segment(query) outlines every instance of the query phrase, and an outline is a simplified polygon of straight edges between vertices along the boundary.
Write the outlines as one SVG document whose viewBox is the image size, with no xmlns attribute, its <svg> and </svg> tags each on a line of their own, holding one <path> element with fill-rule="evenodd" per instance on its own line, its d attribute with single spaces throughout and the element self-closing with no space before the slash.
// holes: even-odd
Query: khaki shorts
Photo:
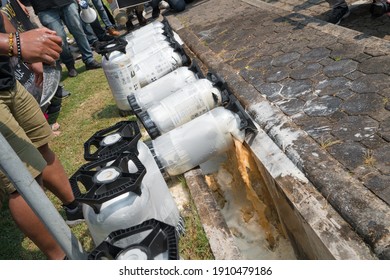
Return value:
<svg viewBox="0 0 390 280">
<path fill-rule="evenodd" d="M 19 157 L 25 164 L 28 170 L 34 178 L 40 174 L 46 165 L 46 162 L 40 153 L 37 148 L 49 143 L 54 136 L 51 129 L 42 112 L 40 107 L 32 95 L 18 82 L 13 89 L 6 91 L 0 91 L 0 132 L 5 138 Z M 0 190 L 0 209 L 4 193 L 11 193 L 16 190 L 7 178 L 4 173 L 0 171 L 0 187 L 3 191 Z"/>
</svg>

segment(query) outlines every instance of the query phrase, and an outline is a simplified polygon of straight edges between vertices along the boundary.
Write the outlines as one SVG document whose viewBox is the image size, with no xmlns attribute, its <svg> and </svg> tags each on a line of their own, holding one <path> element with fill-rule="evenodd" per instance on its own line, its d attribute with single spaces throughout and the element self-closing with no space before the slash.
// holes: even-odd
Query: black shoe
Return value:
<svg viewBox="0 0 390 280">
<path fill-rule="evenodd" d="M 330 15 L 328 19 L 328 22 L 331 23 L 338 25 L 341 21 L 350 15 L 350 10 L 348 6 L 346 7 L 337 7 L 333 9 L 332 10 Z"/>
<path fill-rule="evenodd" d="M 88 70 L 97 69 L 102 67 L 100 63 L 95 60 L 91 61 L 93 62 L 87 63 L 85 64 L 86 68 L 86 70 Z"/>
<path fill-rule="evenodd" d="M 75 68 L 74 65 L 69 65 L 68 67 L 67 65 L 68 75 L 70 77 L 75 77 L 79 74 L 78 73 Z"/>
<path fill-rule="evenodd" d="M 131 31 L 134 30 L 135 27 L 134 26 L 131 19 L 129 18 L 127 22 L 126 23 L 126 28 L 129 33 Z"/>
<path fill-rule="evenodd" d="M 63 207 L 65 211 L 66 217 L 66 221 L 65 219 L 66 224 L 70 226 L 74 226 L 83 222 L 84 220 L 84 218 L 82 208 L 82 204 L 80 203 L 77 207 L 73 209 L 69 209 L 68 207 L 64 206 Z"/>
<path fill-rule="evenodd" d="M 152 18 L 158 18 L 160 14 L 160 10 L 157 6 L 156 8 L 153 8 L 152 13 Z"/>
<path fill-rule="evenodd" d="M 142 13 L 143 12 L 136 11 L 136 16 L 138 20 L 140 26 L 145 26 L 147 23 L 146 17 L 145 19 Z"/>
<path fill-rule="evenodd" d="M 115 39 L 115 37 L 110 35 L 104 34 L 106 35 L 101 36 L 99 39 L 100 42 L 113 41 L 111 40 Z"/>
<path fill-rule="evenodd" d="M 99 49 L 99 47 L 101 47 L 104 43 L 105 42 L 95 41 L 91 46 L 94 50 Z"/>
<path fill-rule="evenodd" d="M 69 91 L 65 90 L 63 86 L 59 86 L 55 94 L 55 97 L 57 97 L 61 99 L 67 98 L 71 93 Z"/>
</svg>

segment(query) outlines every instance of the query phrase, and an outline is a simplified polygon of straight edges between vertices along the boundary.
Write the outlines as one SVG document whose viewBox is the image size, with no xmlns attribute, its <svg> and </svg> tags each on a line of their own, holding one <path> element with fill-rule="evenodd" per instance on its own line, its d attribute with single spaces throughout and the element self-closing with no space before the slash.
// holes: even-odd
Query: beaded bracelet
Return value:
<svg viewBox="0 0 390 280">
<path fill-rule="evenodd" d="M 8 56 L 11 57 L 13 56 L 13 49 L 14 39 L 14 35 L 13 33 L 9 33 L 9 40 L 8 44 L 9 42 Z"/>
<path fill-rule="evenodd" d="M 20 39 L 19 32 L 16 32 L 15 35 L 17 47 L 17 55 L 20 60 L 22 60 L 21 45 Z"/>
</svg>

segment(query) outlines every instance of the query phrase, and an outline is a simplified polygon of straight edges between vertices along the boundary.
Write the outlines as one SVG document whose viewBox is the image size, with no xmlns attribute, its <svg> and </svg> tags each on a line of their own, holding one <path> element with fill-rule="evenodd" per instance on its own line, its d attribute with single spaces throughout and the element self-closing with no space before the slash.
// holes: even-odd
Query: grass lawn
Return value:
<svg viewBox="0 0 390 280">
<path fill-rule="evenodd" d="M 83 63 L 79 62 L 75 65 L 80 75 L 74 78 L 67 78 L 67 73 L 65 68 L 62 79 L 66 90 L 70 91 L 71 95 L 62 101 L 62 108 L 57 122 L 61 125 L 61 134 L 52 141 L 51 147 L 60 159 L 69 177 L 85 162 L 83 155 L 83 146 L 85 141 L 98 130 L 108 127 L 122 120 L 136 120 L 135 116 L 121 117 L 115 103 L 105 76 L 102 69 L 86 71 Z M 37 259 L 45 259 L 44 255 L 37 249 L 35 245 L 18 230 L 11 219 L 6 202 L 0 212 L 0 259 L 4 260 Z M 193 204 L 189 202 L 182 214 L 186 222 L 186 233 L 180 240 L 179 248 L 181 257 L 185 259 L 213 259 L 207 240 Z M 92 250 L 94 246 L 85 223 L 72 228 L 72 231 L 80 241 L 86 251 Z M 58 199 L 49 193 L 47 195 L 61 214 L 64 214 Z"/>
</svg>

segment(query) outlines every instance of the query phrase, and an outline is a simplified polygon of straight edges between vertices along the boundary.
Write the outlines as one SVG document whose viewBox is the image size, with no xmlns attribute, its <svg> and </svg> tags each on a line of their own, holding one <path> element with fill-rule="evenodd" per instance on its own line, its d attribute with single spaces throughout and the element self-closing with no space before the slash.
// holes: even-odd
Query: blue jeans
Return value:
<svg viewBox="0 0 390 280">
<path fill-rule="evenodd" d="M 76 3 L 72 3 L 64 7 L 58 8 L 53 8 L 37 13 L 42 25 L 52 30 L 56 31 L 57 35 L 61 37 L 63 42 L 63 49 L 60 57 L 62 62 L 66 65 L 70 65 L 74 64 L 74 59 L 66 39 L 66 34 L 64 28 L 63 21 L 67 27 L 69 31 L 73 36 L 76 42 L 81 53 L 83 62 L 86 64 L 90 63 L 94 60 L 93 53 L 89 44 L 87 38 L 86 34 L 84 33 L 80 17 L 78 11 L 78 7 Z"/>
<path fill-rule="evenodd" d="M 92 2 L 95 8 L 104 24 L 106 28 L 114 27 L 110 20 L 103 5 L 102 0 L 92 0 Z"/>
<path fill-rule="evenodd" d="M 170 6 L 170 8 L 177 12 L 181 12 L 181 11 L 185 10 L 186 2 L 183 0 L 167 0 L 167 1 Z M 151 3 L 151 7 L 156 9 L 161 1 L 162 0 L 152 0 Z"/>
</svg>

